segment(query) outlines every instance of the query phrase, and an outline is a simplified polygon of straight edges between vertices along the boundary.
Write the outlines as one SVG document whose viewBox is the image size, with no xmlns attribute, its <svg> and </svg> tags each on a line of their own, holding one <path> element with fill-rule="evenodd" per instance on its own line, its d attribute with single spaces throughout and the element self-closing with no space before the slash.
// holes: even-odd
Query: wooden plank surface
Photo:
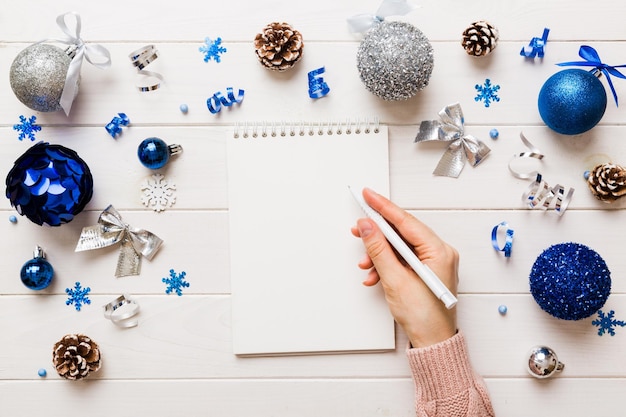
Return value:
<svg viewBox="0 0 626 417">
<path fill-rule="evenodd" d="M 541 311 L 529 293 L 528 276 L 535 258 L 549 245 L 576 241 L 594 249 L 605 259 L 613 277 L 612 294 L 603 310 L 614 310 L 618 320 L 626 318 L 626 262 L 623 256 L 624 200 L 608 205 L 597 201 L 588 190 L 582 174 L 600 162 L 626 163 L 624 111 L 610 100 L 600 125 L 585 134 L 565 138 L 544 126 L 537 110 L 537 93 L 546 79 L 560 69 L 555 63 L 576 60 L 580 44 L 593 45 L 607 64 L 625 64 L 624 1 L 610 0 L 598 6 L 582 1 L 481 1 L 423 0 L 411 15 L 394 18 L 415 24 L 431 39 L 436 65 L 429 86 L 409 101 L 386 102 L 369 94 L 359 79 L 355 58 L 361 36 L 350 33 L 344 19 L 358 13 L 374 13 L 379 1 L 321 1 L 284 6 L 284 2 L 199 2 L 188 0 L 158 4 L 112 0 L 105 3 L 31 0 L 7 3 L 0 15 L 0 65 L 6 81 L 13 57 L 32 42 L 62 36 L 54 21 L 57 15 L 75 9 L 82 17 L 84 40 L 102 43 L 111 53 L 113 66 L 105 71 L 83 64 L 80 92 L 69 117 L 61 113 L 34 113 L 13 96 L 8 82 L 0 83 L 0 166 L 5 173 L 32 142 L 18 140 L 13 127 L 21 115 L 35 114 L 42 129 L 36 138 L 76 149 L 94 174 L 94 198 L 72 223 L 57 228 L 39 227 L 20 216 L 17 224 L 0 221 L 0 267 L 6 274 L 0 282 L 0 416 L 67 415 L 68 406 L 89 415 L 134 414 L 164 417 L 182 413 L 192 416 L 414 416 L 413 389 L 404 352 L 407 337 L 398 329 L 396 352 L 386 353 L 261 358 L 237 358 L 231 352 L 226 142 L 238 124 L 248 123 L 249 130 L 276 123 L 338 123 L 377 118 L 389 126 L 391 198 L 433 227 L 461 252 L 459 324 L 467 336 L 472 363 L 485 378 L 498 416 L 615 416 L 624 408 L 620 395 L 626 388 L 626 329 L 617 326 L 615 336 L 598 336 L 592 317 L 572 323 L 558 320 Z M 166 241 L 152 262 L 144 260 L 140 277 L 114 278 L 118 248 L 74 253 L 81 228 L 95 223 L 101 210 L 113 203 L 128 224 L 150 230 Z M 457 101 L 463 106 L 467 132 L 483 140 L 493 150 L 479 167 L 466 167 L 458 179 L 431 176 L 446 144 L 414 144 L 420 121 L 434 119 L 443 106 Z M 140 183 L 153 174 L 136 160 L 137 144 L 151 135 L 185 148 L 161 173 L 177 185 L 176 205 L 160 214 L 145 208 L 140 201 Z M 534 166 L 549 184 L 575 188 L 573 200 L 564 215 L 526 208 L 521 198 L 531 181 L 516 178 L 508 171 L 513 155 L 527 150 L 519 139 L 520 131 L 546 156 Z M 301 63 L 284 75 L 266 71 L 255 61 L 252 38 L 265 24 L 275 20 L 288 21 L 304 34 L 305 53 Z M 104 367 L 87 382 L 74 384 L 57 377 L 50 363 L 52 343 L 69 332 L 86 332 L 102 346 Z M 498 49 L 486 59 L 469 58 L 460 46 L 460 34 L 470 22 L 485 18 L 501 29 Z M 37 244 L 43 246 L 57 274 L 50 288 L 39 292 L 29 291 L 19 281 L 19 270 Z M 141 95 L 135 88 L 137 78 L 127 54 L 147 44 L 155 44 L 161 56 L 148 69 L 164 75 L 162 89 Z M 553 347 L 567 368 L 554 380 L 537 381 L 525 374 L 524 355 L 536 343 Z M 134 296 L 141 306 L 139 327 L 120 330 L 102 316 L 102 306 L 124 292 Z M 229 86 L 246 89 L 244 102 L 213 116 L 207 109 L 206 99 Z M 490 245 L 491 228 L 505 220 L 516 230 L 512 258 L 506 259 Z M 307 97 L 307 71 L 323 66 L 332 94 L 315 102 Z M 65 289 L 78 281 L 90 286 L 92 303 L 79 312 L 65 305 Z M 524 60 L 518 51 L 547 26 L 551 30 L 544 60 Z M 501 101 L 488 108 L 474 101 L 475 86 L 488 78 L 500 86 Z M 162 280 L 171 268 L 186 272 L 190 285 L 181 297 L 165 294 Z M 206 37 L 222 37 L 227 51 L 220 63 L 204 62 L 198 49 Z M 115 140 L 103 128 L 118 112 L 127 112 L 132 124 Z M 15 213 L 7 199 L 0 202 L 0 219 Z M 619 97 L 626 95 L 626 82 L 613 78 Z M 48 378 L 38 378 L 37 369 L 48 368 Z M 493 127 L 501 132 L 498 140 L 488 138 Z M 506 317 L 498 313 L 499 304 L 509 307 Z M 178 111 L 181 103 L 189 105 L 189 114 Z"/>
</svg>

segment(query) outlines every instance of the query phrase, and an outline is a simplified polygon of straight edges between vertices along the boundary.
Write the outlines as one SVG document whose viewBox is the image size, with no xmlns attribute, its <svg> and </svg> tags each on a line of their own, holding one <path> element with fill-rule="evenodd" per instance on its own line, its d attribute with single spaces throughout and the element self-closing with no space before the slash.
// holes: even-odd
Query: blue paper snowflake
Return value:
<svg viewBox="0 0 626 417">
<path fill-rule="evenodd" d="M 90 287 L 82 288 L 80 282 L 76 282 L 73 289 L 66 288 L 65 292 L 70 296 L 66 302 L 66 305 L 74 304 L 77 311 L 80 311 L 83 304 L 91 305 L 91 301 L 88 297 L 88 293 L 91 291 Z"/>
<path fill-rule="evenodd" d="M 490 79 L 486 79 L 483 85 L 476 84 L 475 87 L 478 93 L 475 99 L 476 102 L 483 101 L 485 107 L 489 107 L 492 102 L 499 102 L 500 98 L 498 97 L 497 93 L 501 86 L 491 84 Z"/>
<path fill-rule="evenodd" d="M 199 48 L 200 52 L 204 53 L 204 62 L 208 62 L 210 59 L 214 59 L 217 63 L 221 62 L 220 54 L 227 52 L 226 48 L 221 46 L 222 39 L 219 37 L 214 41 L 207 37 L 205 39 L 205 45 Z"/>
<path fill-rule="evenodd" d="M 626 327 L 626 322 L 614 319 L 614 312 L 612 309 L 606 316 L 600 309 L 597 314 L 598 314 L 598 318 L 596 320 L 592 321 L 592 325 L 599 327 L 598 331 L 598 335 L 601 336 L 605 333 L 607 333 L 614 337 L 615 331 L 614 327 L 618 326 L 622 327 Z"/>
<path fill-rule="evenodd" d="M 35 124 L 36 118 L 34 115 L 26 119 L 26 117 L 22 115 L 19 116 L 21 123 L 13 125 L 13 129 L 20 132 L 18 139 L 21 141 L 27 137 L 32 141 L 36 140 L 35 136 L 35 132 L 41 131 L 41 126 Z"/>
<path fill-rule="evenodd" d="M 186 272 L 184 271 L 178 274 L 172 269 L 169 272 L 169 278 L 162 278 L 162 282 L 168 285 L 165 292 L 166 294 L 170 294 L 175 291 L 178 296 L 182 296 L 182 290 L 184 287 L 188 287 L 191 285 L 185 281 Z"/>
</svg>

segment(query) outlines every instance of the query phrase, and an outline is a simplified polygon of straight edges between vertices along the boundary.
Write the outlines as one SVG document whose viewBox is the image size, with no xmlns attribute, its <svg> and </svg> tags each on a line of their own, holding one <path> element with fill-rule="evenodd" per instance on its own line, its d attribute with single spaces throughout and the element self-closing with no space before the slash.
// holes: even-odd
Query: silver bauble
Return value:
<svg viewBox="0 0 626 417">
<path fill-rule="evenodd" d="M 367 33 L 358 50 L 357 57 L 357 66 L 361 79 L 368 90 L 377 96 L 387 100 L 404 100 L 412 97 L 419 91 L 427 86 L 434 66 L 433 49 L 429 41 L 421 31 L 411 24 L 404 22 L 389 22 L 383 21 L 376 26 Z"/>
<path fill-rule="evenodd" d="M 70 55 L 58 47 L 48 44 L 39 43 L 30 46 L 21 51 L 14 60 L 10 69 L 10 81 L 11 87 L 17 98 L 30 109 L 43 112 L 50 112 L 63 110 L 59 103 L 64 87 L 69 66 L 72 59 Z"/>
<path fill-rule="evenodd" d="M 535 346 L 529 351 L 528 366 L 528 370 L 531 375 L 537 378 L 542 379 L 550 377 L 557 372 L 561 372 L 564 368 L 564 364 L 559 361 L 557 355 L 551 348 L 544 346 Z"/>
</svg>

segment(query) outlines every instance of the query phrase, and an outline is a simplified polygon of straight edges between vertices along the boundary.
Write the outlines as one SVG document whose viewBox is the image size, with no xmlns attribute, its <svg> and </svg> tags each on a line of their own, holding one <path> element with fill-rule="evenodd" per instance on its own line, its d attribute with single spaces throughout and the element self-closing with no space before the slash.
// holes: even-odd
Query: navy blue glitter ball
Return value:
<svg viewBox="0 0 626 417">
<path fill-rule="evenodd" d="M 76 214 L 80 213 L 92 197 L 93 189 L 93 178 L 88 167 L 75 151 L 60 145 L 51 145 L 44 142 L 40 142 L 29 149 L 16 160 L 6 179 L 6 196 L 19 213 L 25 216 L 38 225 L 46 224 L 52 226 L 57 226 L 71 221 Z"/>
<path fill-rule="evenodd" d="M 540 115 L 547 126 L 557 132 L 566 135 L 576 135 L 587 131 L 594 127 L 602 118 L 607 104 L 607 95 L 604 87 L 595 75 L 587 71 L 579 69 L 566 69 L 555 74 L 546 81 L 540 91 L 538 99 L 538 106 Z"/>
<path fill-rule="evenodd" d="M 545 311 L 555 317 L 566 320 L 578 320 L 591 316 L 604 305 L 610 293 L 611 285 L 610 272 L 605 262 L 598 253 L 584 245 L 576 243 L 564 243 L 550 246 L 536 259 L 530 274 L 530 290 L 537 304 Z"/>
</svg>

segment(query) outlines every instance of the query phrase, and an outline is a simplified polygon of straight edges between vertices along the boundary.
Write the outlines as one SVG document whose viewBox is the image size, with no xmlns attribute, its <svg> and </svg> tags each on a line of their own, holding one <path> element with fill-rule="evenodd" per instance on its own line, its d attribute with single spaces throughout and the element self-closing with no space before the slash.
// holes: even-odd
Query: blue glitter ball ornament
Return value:
<svg viewBox="0 0 626 417">
<path fill-rule="evenodd" d="M 155 170 L 161 168 L 167 164 L 171 156 L 182 152 L 182 147 L 179 145 L 167 145 L 162 139 L 155 137 L 150 137 L 141 142 L 138 147 L 137 154 L 140 161 L 145 167 Z"/>
<path fill-rule="evenodd" d="M 549 247 L 537 258 L 531 270 L 530 277 L 530 290 L 536 302 L 544 311 L 557 318 L 567 320 L 579 320 L 590 316 L 603 307 L 610 293 L 611 285 L 610 272 L 605 262 L 598 253 L 584 245 L 576 243 L 563 243 Z"/>
<path fill-rule="evenodd" d="M 17 159 L 6 178 L 6 195 L 19 214 L 24 215 L 38 225 L 58 226 L 71 221 L 75 216 L 82 211 L 93 195 L 93 179 L 89 168 L 76 152 L 61 145 L 51 145 L 45 142 L 40 142 L 33 146 Z"/>
<path fill-rule="evenodd" d="M 546 81 L 540 91 L 538 99 L 538 106 L 540 115 L 547 126 L 557 132 L 566 135 L 576 135 L 587 131 L 594 127 L 602 118 L 607 104 L 607 96 L 604 86 L 592 72 L 579 69 L 566 69 L 555 74 Z"/>
</svg>

